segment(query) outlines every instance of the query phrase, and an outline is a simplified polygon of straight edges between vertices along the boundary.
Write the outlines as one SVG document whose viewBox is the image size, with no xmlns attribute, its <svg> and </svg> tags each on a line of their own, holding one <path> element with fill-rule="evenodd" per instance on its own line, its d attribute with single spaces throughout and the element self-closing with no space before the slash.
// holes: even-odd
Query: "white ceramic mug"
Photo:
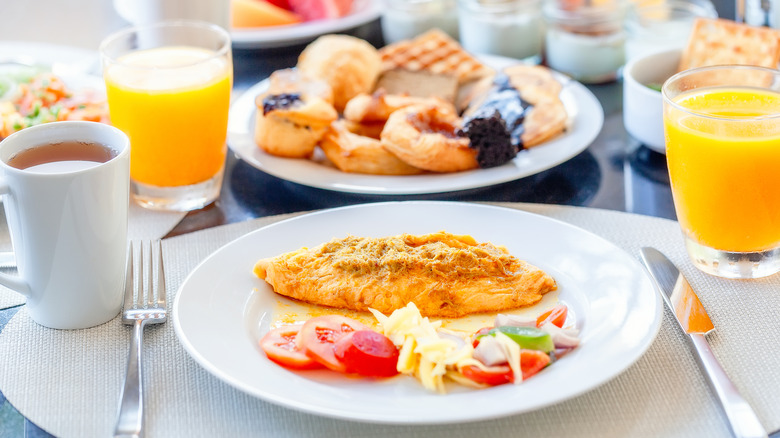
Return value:
<svg viewBox="0 0 780 438">
<path fill-rule="evenodd" d="M 44 124 L 20 130 L 0 142 L 0 188 L 17 264 L 18 276 L 0 274 L 0 283 L 26 296 L 28 311 L 33 320 L 44 326 L 61 329 L 87 328 L 109 321 L 118 314 L 121 307 L 125 279 L 129 193 L 129 139 L 123 132 L 111 126 L 95 122 L 80 122 L 71 121 Z M 38 146 L 69 141 L 89 142 L 101 144 L 115 151 L 113 158 L 85 169 L 50 173 L 42 173 L 10 166 L 7 161 L 20 152 Z"/>
</svg>

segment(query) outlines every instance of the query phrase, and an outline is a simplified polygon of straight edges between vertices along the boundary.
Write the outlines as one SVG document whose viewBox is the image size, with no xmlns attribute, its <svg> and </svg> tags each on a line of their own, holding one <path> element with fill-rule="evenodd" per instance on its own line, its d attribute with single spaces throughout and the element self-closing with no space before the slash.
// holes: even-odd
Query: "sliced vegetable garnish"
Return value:
<svg viewBox="0 0 780 438">
<path fill-rule="evenodd" d="M 536 374 L 551 363 L 551 357 L 546 353 L 536 350 L 527 350 L 525 349 L 520 351 L 520 359 L 523 378 L 525 380 Z"/>
<path fill-rule="evenodd" d="M 539 350 L 546 353 L 554 349 L 554 345 L 550 334 L 537 328 L 529 327 L 501 326 L 490 330 L 487 335 L 495 336 L 495 332 L 503 333 L 519 345 L 523 349 Z"/>
<path fill-rule="evenodd" d="M 398 350 L 389 338 L 372 330 L 360 330 L 348 333 L 336 342 L 334 348 L 335 356 L 345 365 L 347 373 L 355 373 L 363 376 L 376 377 L 389 377 L 398 374 L 397 366 L 399 354 Z"/>
<path fill-rule="evenodd" d="M 537 318 L 536 327 L 541 328 L 545 323 L 549 322 L 560 328 L 564 325 L 568 312 L 567 305 L 559 304 L 554 307 L 548 311 L 542 314 Z"/>
<path fill-rule="evenodd" d="M 272 330 L 263 337 L 260 342 L 260 346 L 269 359 L 285 367 L 296 369 L 311 369 L 322 368 L 322 365 L 309 357 L 296 346 L 296 338 L 303 324 L 296 324 L 282 327 Z"/>
<path fill-rule="evenodd" d="M 334 351 L 334 344 L 347 333 L 359 330 L 370 330 L 367 326 L 353 319 L 336 315 L 329 315 L 313 318 L 304 323 L 296 340 L 298 346 L 306 355 L 330 369 L 339 372 L 346 372 L 346 365 L 336 357 Z"/>
<path fill-rule="evenodd" d="M 510 367 L 505 365 L 481 368 L 481 367 L 474 365 L 465 365 L 459 371 L 466 377 L 477 383 L 494 386 L 513 382 L 513 373 Z"/>
</svg>

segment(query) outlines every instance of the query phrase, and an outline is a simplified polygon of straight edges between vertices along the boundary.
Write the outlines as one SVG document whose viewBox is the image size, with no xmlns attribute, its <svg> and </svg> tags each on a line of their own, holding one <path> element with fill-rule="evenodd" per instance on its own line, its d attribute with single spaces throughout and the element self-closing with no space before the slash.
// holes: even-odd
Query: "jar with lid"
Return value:
<svg viewBox="0 0 780 438">
<path fill-rule="evenodd" d="M 546 63 L 552 68 L 566 74 L 583 83 L 603 83 L 615 80 L 619 70 L 625 62 L 625 54 L 624 50 L 625 40 L 624 22 L 627 5 L 625 0 L 607 0 L 595 2 L 591 0 L 550 0 L 544 5 L 543 11 L 547 24 L 545 44 Z"/>
<path fill-rule="evenodd" d="M 647 1 L 633 4 L 628 10 L 625 22 L 625 28 L 627 33 L 625 47 L 627 61 L 649 53 L 677 48 L 682 49 L 686 46 L 695 20 L 700 17 L 707 18 L 717 18 L 717 12 L 710 0 L 667 0 L 662 3 L 651 2 Z"/>
<path fill-rule="evenodd" d="M 541 62 L 544 38 L 544 25 L 541 13 L 541 0 L 460 0 L 458 4 L 460 37 L 461 44 L 468 51 L 473 53 L 494 54 L 519 59 L 537 64 Z"/>
<path fill-rule="evenodd" d="M 456 0 L 384 0 L 382 14 L 380 19 L 383 36 L 385 43 L 391 43 L 411 38 L 437 27 L 458 41 L 459 36 L 457 8 Z"/>
</svg>

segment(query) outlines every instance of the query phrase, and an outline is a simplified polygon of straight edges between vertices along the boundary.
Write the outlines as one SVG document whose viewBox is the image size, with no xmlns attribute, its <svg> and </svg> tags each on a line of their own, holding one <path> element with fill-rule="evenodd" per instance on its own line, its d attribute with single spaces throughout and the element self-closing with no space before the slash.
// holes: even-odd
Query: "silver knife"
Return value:
<svg viewBox="0 0 780 438">
<path fill-rule="evenodd" d="M 671 261 L 663 253 L 653 248 L 645 247 L 640 250 L 642 259 L 656 283 L 667 306 L 675 316 L 679 325 L 686 334 L 711 387 L 719 399 L 727 417 L 734 437 L 767 437 L 767 433 L 750 406 L 731 381 L 711 351 L 705 335 L 715 329 L 703 306 L 688 282 Z"/>
</svg>

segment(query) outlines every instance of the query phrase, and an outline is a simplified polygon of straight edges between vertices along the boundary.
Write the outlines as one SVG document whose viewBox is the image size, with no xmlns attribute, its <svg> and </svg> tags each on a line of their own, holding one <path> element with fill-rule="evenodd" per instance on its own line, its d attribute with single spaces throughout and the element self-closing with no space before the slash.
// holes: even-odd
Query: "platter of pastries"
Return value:
<svg viewBox="0 0 780 438">
<path fill-rule="evenodd" d="M 238 156 L 263 172 L 306 186 L 351 193 L 398 195 L 451 192 L 486 187 L 539 173 L 578 155 L 596 138 L 603 124 L 603 111 L 597 99 L 583 85 L 545 67 L 523 64 L 508 58 L 470 54 L 443 32 L 434 29 L 411 40 L 402 41 L 377 49 L 360 39 L 344 35 L 324 35 L 305 47 L 295 67 L 275 71 L 270 78 L 251 87 L 232 105 L 228 129 L 228 145 Z"/>
</svg>

